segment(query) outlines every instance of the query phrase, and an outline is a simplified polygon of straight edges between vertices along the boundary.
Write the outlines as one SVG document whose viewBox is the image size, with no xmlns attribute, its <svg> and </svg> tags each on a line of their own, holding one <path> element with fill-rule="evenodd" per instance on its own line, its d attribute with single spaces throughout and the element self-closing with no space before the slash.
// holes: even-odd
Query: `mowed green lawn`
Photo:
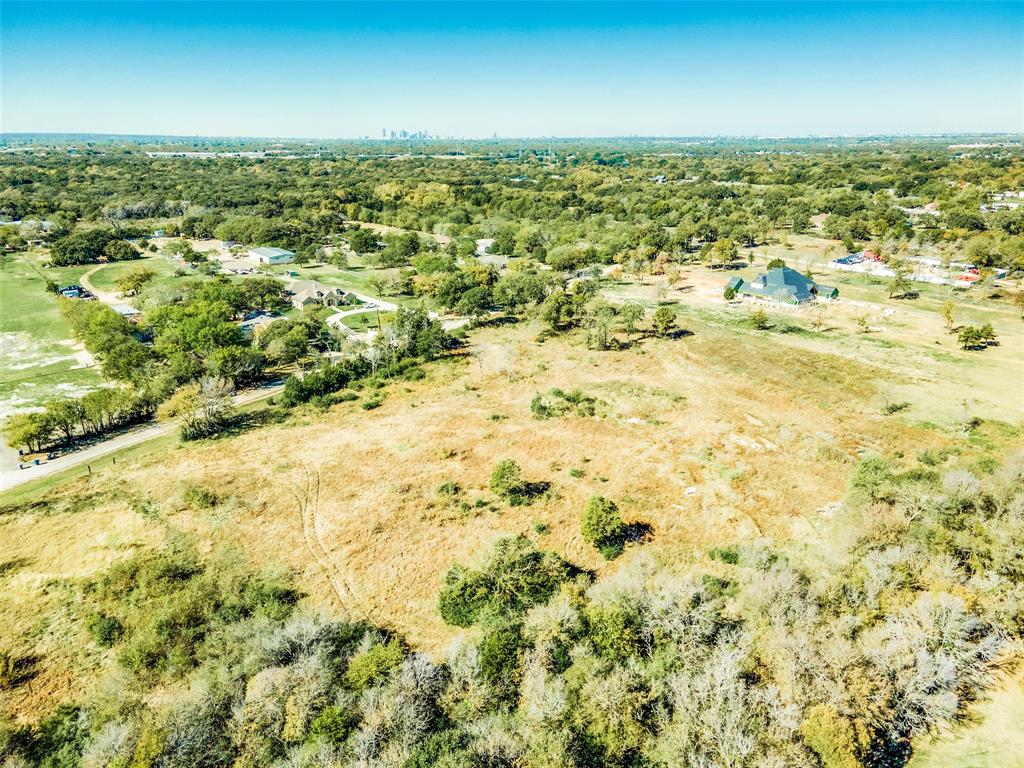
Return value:
<svg viewBox="0 0 1024 768">
<path fill-rule="evenodd" d="M 61 394 L 72 395 L 81 394 L 100 384 L 102 380 L 97 368 L 83 368 L 81 360 L 77 358 L 70 329 L 59 311 L 57 298 L 45 289 L 47 277 L 61 284 L 75 282 L 87 268 L 81 267 L 53 270 L 42 267 L 44 260 L 38 255 L 19 253 L 7 259 L 0 274 L 0 419 L 15 410 L 37 406 L 49 398 Z"/>
<path fill-rule="evenodd" d="M 107 264 L 101 267 L 90 276 L 89 280 L 97 290 L 103 291 L 118 292 L 117 284 L 120 279 L 134 272 L 151 271 L 156 273 L 155 282 L 164 282 L 179 279 L 174 277 L 176 266 L 168 258 L 158 255 L 151 255 L 146 258 L 130 261 Z"/>
</svg>

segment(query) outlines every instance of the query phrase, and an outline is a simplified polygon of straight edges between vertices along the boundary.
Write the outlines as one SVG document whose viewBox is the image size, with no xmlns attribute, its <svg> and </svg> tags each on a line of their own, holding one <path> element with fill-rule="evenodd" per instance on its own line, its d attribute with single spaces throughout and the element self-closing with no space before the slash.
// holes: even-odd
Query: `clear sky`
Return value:
<svg viewBox="0 0 1024 768">
<path fill-rule="evenodd" d="M 0 2 L 1 130 L 230 136 L 379 137 L 383 128 L 454 136 L 777 135 L 967 132 L 1024 132 L 1024 4 L 1018 2 L 680 3 L 504 3 L 84 2 L 6 2 Z"/>
</svg>

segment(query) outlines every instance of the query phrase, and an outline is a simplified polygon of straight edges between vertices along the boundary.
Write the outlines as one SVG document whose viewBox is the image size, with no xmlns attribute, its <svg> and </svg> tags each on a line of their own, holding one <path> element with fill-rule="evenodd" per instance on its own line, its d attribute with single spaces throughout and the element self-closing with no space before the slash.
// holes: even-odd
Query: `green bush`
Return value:
<svg viewBox="0 0 1024 768">
<path fill-rule="evenodd" d="M 537 550 L 524 535 L 513 538 L 502 538 L 496 542 L 481 570 L 470 569 L 457 564 L 447 574 L 438 601 L 439 612 L 446 623 L 456 626 L 467 627 L 476 623 L 486 609 L 495 613 L 520 614 L 530 607 L 547 601 L 561 585 L 576 576 L 579 571 L 553 552 Z"/>
<path fill-rule="evenodd" d="M 290 615 L 299 596 L 288 580 L 263 576 L 252 571 L 244 560 L 235 553 L 227 553 L 203 563 L 188 544 L 179 544 L 157 553 L 141 555 L 116 564 L 90 588 L 90 597 L 95 607 L 95 616 L 104 616 L 102 621 L 93 620 L 99 637 L 114 638 L 114 620 L 123 627 L 123 637 L 119 643 L 118 661 L 126 668 L 140 672 L 160 674 L 167 672 L 177 674 L 192 668 L 205 657 L 205 640 L 213 632 L 224 625 L 255 616 L 278 620 Z"/>
<path fill-rule="evenodd" d="M 615 503 L 603 497 L 596 495 L 590 498 L 582 515 L 582 533 L 585 540 L 597 548 L 606 559 L 611 560 L 622 554 L 628 534 L 628 527 L 623 523 Z"/>
<path fill-rule="evenodd" d="M 394 669 L 401 664 L 406 654 L 404 643 L 396 637 L 392 637 L 387 643 L 375 645 L 353 657 L 350 661 L 344 676 L 345 683 L 356 692 L 361 692 L 381 680 Z"/>
<path fill-rule="evenodd" d="M 525 645 L 522 634 L 522 626 L 519 622 L 506 620 L 502 618 L 496 618 L 484 622 L 484 633 L 478 645 L 479 663 L 483 678 L 491 685 L 497 687 L 505 697 L 513 697 L 518 687 L 522 669 L 522 653 Z"/>
<path fill-rule="evenodd" d="M 444 588 L 439 592 L 438 605 L 439 613 L 444 621 L 452 626 L 467 627 L 474 625 L 483 608 L 491 601 L 490 581 L 485 574 L 469 570 L 457 565 L 446 573 Z"/>
<path fill-rule="evenodd" d="M 718 560 L 726 564 L 735 565 L 739 563 L 740 555 L 737 547 L 732 546 L 723 548 L 712 548 L 709 552 L 709 557 L 713 560 Z"/>
<path fill-rule="evenodd" d="M 800 728 L 800 732 L 808 746 L 817 754 L 821 762 L 822 768 L 859 768 L 862 764 L 858 757 L 858 751 L 853 727 L 847 718 L 840 715 L 830 706 L 823 704 L 815 704 L 809 708 Z"/>
<path fill-rule="evenodd" d="M 747 324 L 752 328 L 756 330 L 768 330 L 771 326 L 767 313 L 764 310 L 759 308 L 751 314 L 747 320 Z"/>
<path fill-rule="evenodd" d="M 521 468 L 518 463 L 511 459 L 504 459 L 496 465 L 491 475 L 489 485 L 491 491 L 514 505 L 527 495 L 527 484 L 523 481 Z"/>
<path fill-rule="evenodd" d="M 851 481 L 851 490 L 865 496 L 870 500 L 880 500 L 888 497 L 894 475 L 891 467 L 885 460 L 877 457 L 869 457 L 860 462 L 854 471 Z"/>
<path fill-rule="evenodd" d="M 541 419 L 553 418 L 572 414 L 587 417 L 596 415 L 599 403 L 597 399 L 577 389 L 566 392 L 558 388 L 553 388 L 545 395 L 537 394 L 531 401 L 530 407 L 534 418 Z"/>
<path fill-rule="evenodd" d="M 343 744 L 358 723 L 358 713 L 354 710 L 348 710 L 335 706 L 327 706 L 318 713 L 309 725 L 309 736 L 314 740 L 318 740 L 337 745 Z"/>
<path fill-rule="evenodd" d="M 455 497 L 459 495 L 461 491 L 459 484 L 454 481 L 449 480 L 441 483 L 438 487 L 437 491 L 438 495 L 446 497 Z"/>
<path fill-rule="evenodd" d="M 201 485 L 188 483 L 183 494 L 183 500 L 185 504 L 193 509 L 200 510 L 211 509 L 217 505 L 219 501 L 217 494 L 211 490 Z"/>
<path fill-rule="evenodd" d="M 89 619 L 87 629 L 95 641 L 104 647 L 110 647 L 119 641 L 123 634 L 125 628 L 117 618 L 97 611 Z"/>
</svg>

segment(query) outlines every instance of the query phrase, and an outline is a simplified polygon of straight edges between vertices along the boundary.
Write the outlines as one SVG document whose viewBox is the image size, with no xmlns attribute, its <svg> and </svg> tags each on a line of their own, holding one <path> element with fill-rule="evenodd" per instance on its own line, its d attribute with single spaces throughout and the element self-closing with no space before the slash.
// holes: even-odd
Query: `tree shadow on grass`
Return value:
<svg viewBox="0 0 1024 768">
<path fill-rule="evenodd" d="M 33 679 L 39 672 L 40 656 L 30 654 L 17 657 L 0 655 L 0 686 L 9 689 L 19 686 Z"/>
<path fill-rule="evenodd" d="M 3 577 L 18 571 L 25 567 L 33 562 L 32 559 L 23 557 L 17 557 L 12 559 L 0 562 L 0 577 Z"/>
<path fill-rule="evenodd" d="M 636 543 L 644 543 L 650 540 L 653 535 L 653 527 L 647 522 L 638 521 L 636 522 L 625 524 L 625 530 L 623 534 L 623 544 Z"/>
<path fill-rule="evenodd" d="M 216 434 L 212 435 L 205 439 L 216 440 L 241 435 L 253 429 L 284 421 L 288 414 L 286 410 L 278 408 L 267 408 L 261 410 L 237 414 L 231 417 Z"/>
<path fill-rule="evenodd" d="M 476 321 L 475 325 L 479 328 L 490 327 L 499 327 L 520 324 L 520 318 L 510 315 L 505 314 L 489 318 L 486 318 Z"/>
<path fill-rule="evenodd" d="M 511 506 L 529 506 L 539 498 L 547 494 L 551 487 L 551 483 L 544 481 L 538 481 L 534 482 L 525 482 L 513 492 L 509 493 L 507 499 Z"/>
</svg>

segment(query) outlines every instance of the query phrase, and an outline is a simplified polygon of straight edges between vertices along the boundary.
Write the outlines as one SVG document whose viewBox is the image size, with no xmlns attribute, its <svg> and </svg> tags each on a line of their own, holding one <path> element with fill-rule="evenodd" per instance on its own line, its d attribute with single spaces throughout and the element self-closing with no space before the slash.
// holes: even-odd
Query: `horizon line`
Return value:
<svg viewBox="0 0 1024 768">
<path fill-rule="evenodd" d="M 744 139 L 767 140 L 802 139 L 910 138 L 973 137 L 1011 137 L 1024 140 L 1024 131 L 996 131 L 943 131 L 902 133 L 898 132 L 775 134 L 716 133 L 712 134 L 579 134 L 523 135 L 395 137 L 347 136 L 316 136 L 197 134 L 73 131 L 0 131 L 0 139 L 32 137 L 92 137 L 105 138 L 216 139 L 278 141 L 366 141 L 374 142 L 431 141 L 523 141 L 632 139 L 645 140 L 689 140 Z"/>
</svg>

